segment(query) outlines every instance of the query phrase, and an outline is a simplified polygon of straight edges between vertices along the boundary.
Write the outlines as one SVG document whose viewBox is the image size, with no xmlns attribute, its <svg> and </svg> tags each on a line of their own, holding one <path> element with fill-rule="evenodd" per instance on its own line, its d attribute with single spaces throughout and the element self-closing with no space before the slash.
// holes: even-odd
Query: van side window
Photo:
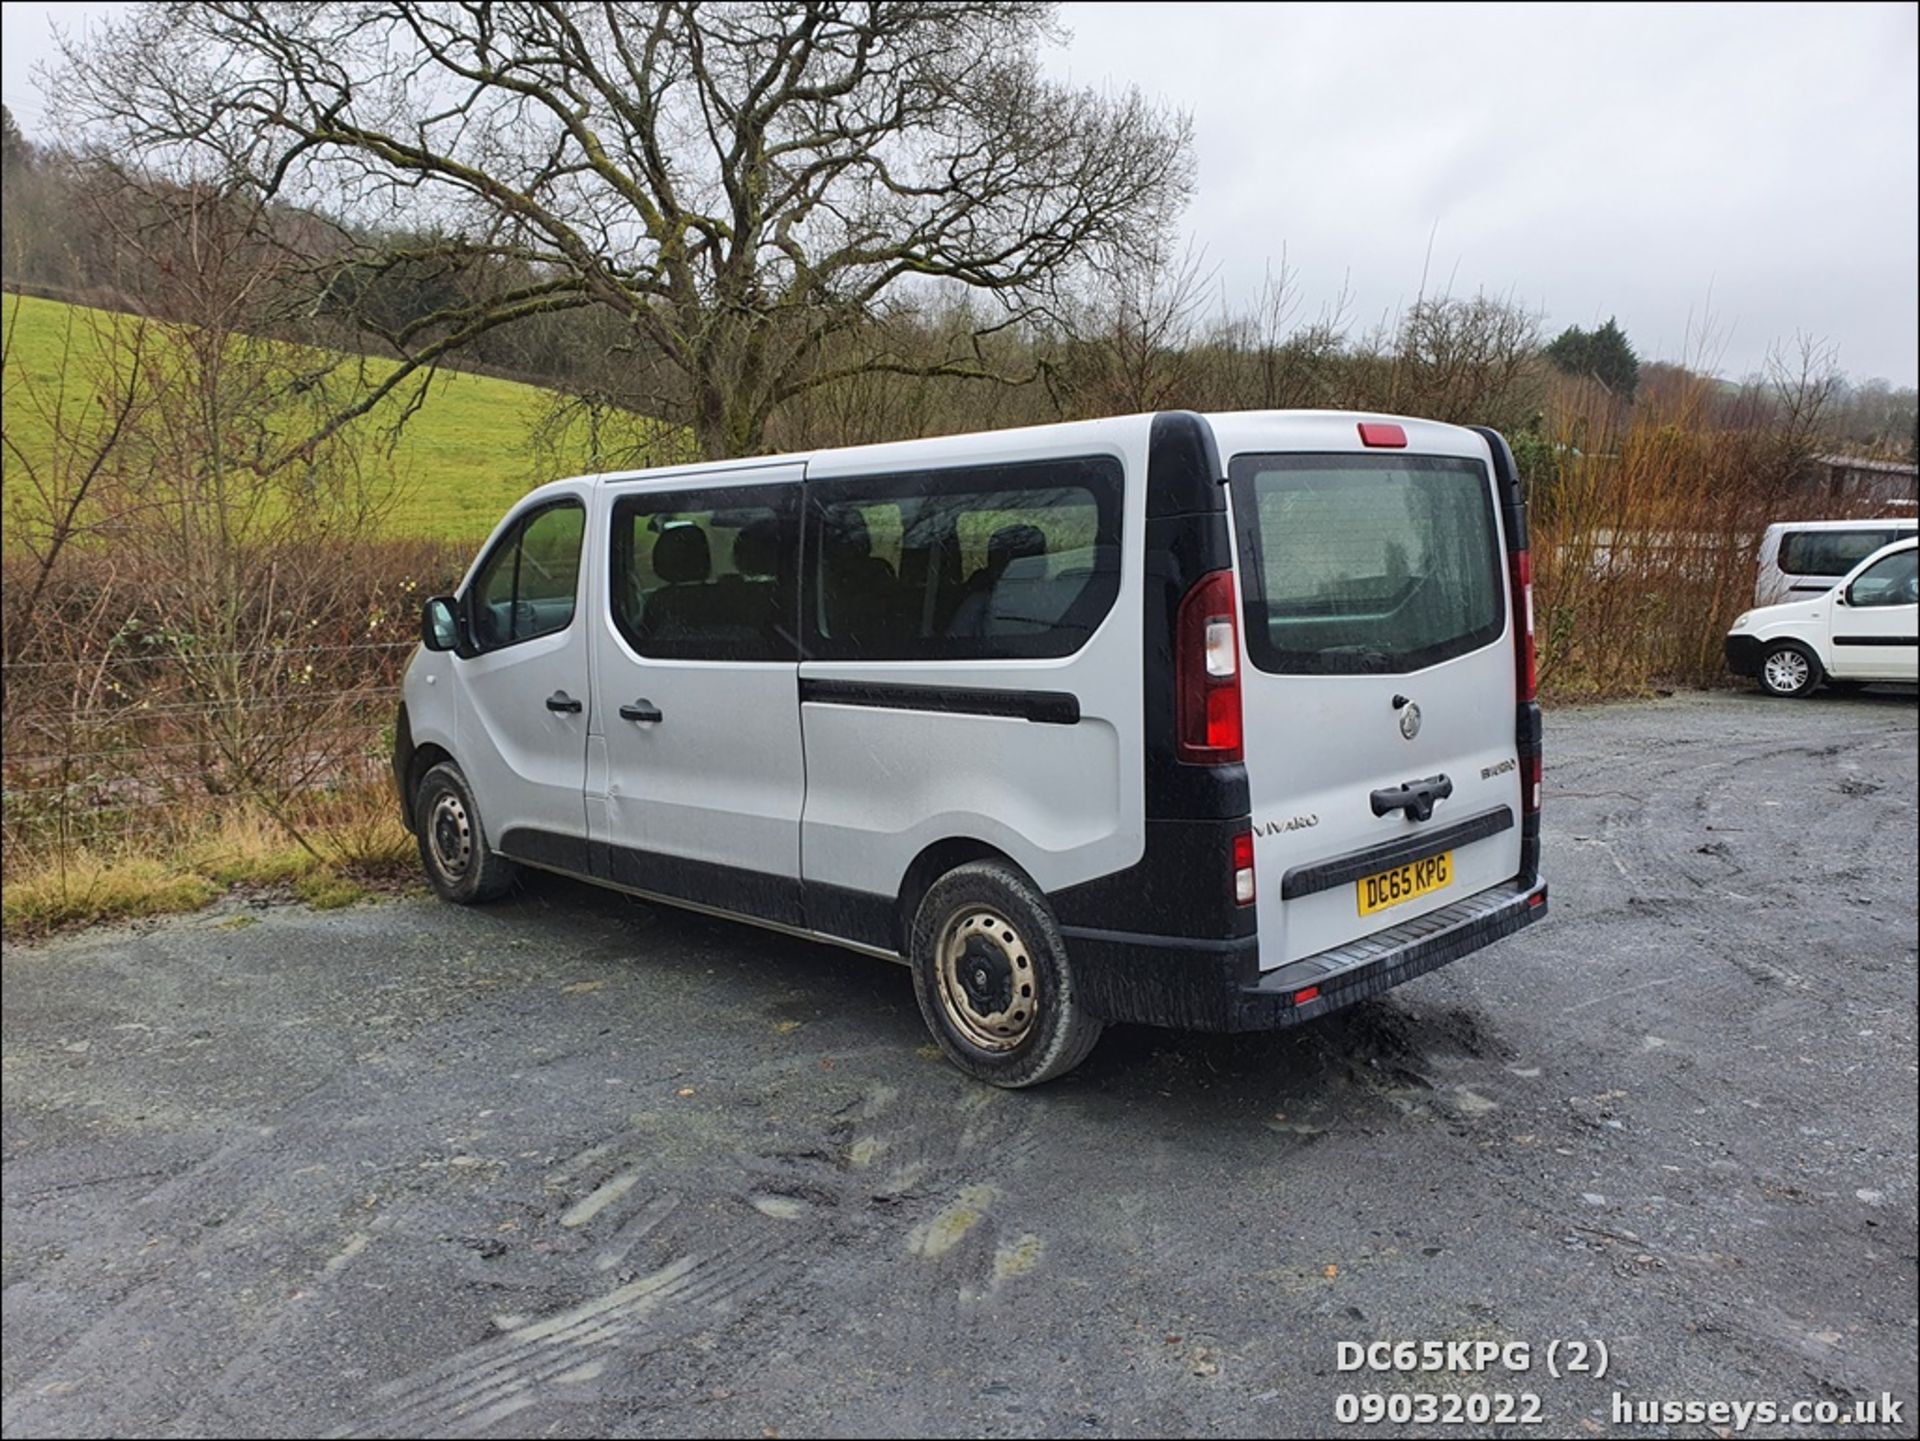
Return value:
<svg viewBox="0 0 1920 1441">
<path fill-rule="evenodd" d="M 1778 563 L 1780 571 L 1790 575 L 1842 577 L 1861 561 L 1899 537 L 1893 530 L 1859 530 L 1791 531 L 1782 538 Z"/>
<path fill-rule="evenodd" d="M 793 662 L 799 657 L 794 625 L 797 486 L 781 485 L 627 495 L 616 502 L 612 520 L 610 602 L 614 624 L 637 654 L 658 658 Z"/>
<path fill-rule="evenodd" d="M 1920 598 L 1920 552 L 1910 549 L 1886 557 L 1861 573 L 1848 589 L 1847 600 L 1849 605 L 1859 608 L 1912 605 Z"/>
<path fill-rule="evenodd" d="M 1079 649 L 1109 612 L 1119 588 L 1122 474 L 1117 460 L 1097 458 L 810 482 L 806 600 L 807 658 L 839 660 L 946 660 L 1065 656 Z"/>
<path fill-rule="evenodd" d="M 537 509 L 521 519 L 481 565 L 469 593 L 469 623 L 474 646 L 487 651 L 565 630 L 570 626 L 575 612 L 585 511 L 578 500 L 565 500 Z"/>
</svg>

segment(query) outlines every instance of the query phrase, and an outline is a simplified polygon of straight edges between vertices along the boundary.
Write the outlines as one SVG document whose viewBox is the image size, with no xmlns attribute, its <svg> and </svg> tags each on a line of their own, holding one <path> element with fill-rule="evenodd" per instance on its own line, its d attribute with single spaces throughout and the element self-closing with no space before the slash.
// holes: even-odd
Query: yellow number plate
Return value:
<svg viewBox="0 0 1920 1441">
<path fill-rule="evenodd" d="M 1362 878 L 1356 884 L 1358 912 L 1365 916 L 1441 890 L 1450 884 L 1453 876 L 1451 851 Z"/>
</svg>

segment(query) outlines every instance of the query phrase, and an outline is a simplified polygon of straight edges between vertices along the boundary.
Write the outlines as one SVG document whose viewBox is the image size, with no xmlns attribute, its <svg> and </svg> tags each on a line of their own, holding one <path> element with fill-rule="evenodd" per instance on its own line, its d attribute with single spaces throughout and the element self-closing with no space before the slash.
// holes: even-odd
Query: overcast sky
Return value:
<svg viewBox="0 0 1920 1441">
<path fill-rule="evenodd" d="M 1690 338 L 1711 309 L 1716 368 L 1735 377 L 1760 367 L 1771 342 L 1803 332 L 1833 342 L 1848 373 L 1912 386 L 1919 376 L 1920 242 L 1916 7 L 1910 4 L 1572 7 L 1073 3 L 1062 7 L 1074 39 L 1050 58 L 1057 73 L 1095 86 L 1135 86 L 1193 114 L 1199 186 L 1184 223 L 1234 304 L 1248 304 L 1285 247 L 1308 319 L 1346 286 L 1357 329 L 1391 315 L 1426 289 L 1509 294 L 1543 313 L 1551 330 L 1617 317 L 1645 358 L 1682 359 L 1700 352 Z M 50 55 L 49 15 L 68 28 L 119 6 L 10 0 L 4 6 L 4 100 L 33 137 L 43 108 L 31 70 Z"/>
</svg>

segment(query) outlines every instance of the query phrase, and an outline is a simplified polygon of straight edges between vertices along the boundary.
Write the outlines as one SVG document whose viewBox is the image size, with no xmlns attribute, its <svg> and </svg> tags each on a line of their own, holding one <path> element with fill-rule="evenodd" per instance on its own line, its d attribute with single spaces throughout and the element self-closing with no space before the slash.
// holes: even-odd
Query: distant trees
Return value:
<svg viewBox="0 0 1920 1441">
<path fill-rule="evenodd" d="M 1621 399 L 1632 400 L 1639 381 L 1640 361 L 1624 332 L 1611 316 L 1605 324 L 1591 331 L 1575 326 L 1568 327 L 1546 347 L 1546 355 L 1560 371 L 1571 376 L 1591 378 Z"/>
<path fill-rule="evenodd" d="M 72 178 L 63 172 L 62 157 L 35 144 L 21 129 L 11 111 L 0 106 L 0 254 L 7 279 L 59 284 L 72 270 L 65 254 L 69 239 L 60 204 L 62 193 L 71 188 Z"/>
<path fill-rule="evenodd" d="M 30 166 L 32 162 L 32 148 L 8 108 L 0 104 L 0 171 L 10 174 L 18 167 Z"/>
<path fill-rule="evenodd" d="M 1920 398 L 1913 387 L 1894 388 L 1884 379 L 1876 378 L 1842 388 L 1836 397 L 1832 415 L 1835 439 L 1855 454 L 1915 460 L 1920 449 Z"/>
</svg>

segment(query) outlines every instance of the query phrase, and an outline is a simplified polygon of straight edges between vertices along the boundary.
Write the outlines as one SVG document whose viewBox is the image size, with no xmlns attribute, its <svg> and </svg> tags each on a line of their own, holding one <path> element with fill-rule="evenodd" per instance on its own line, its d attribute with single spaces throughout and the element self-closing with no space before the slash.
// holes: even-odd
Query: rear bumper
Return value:
<svg viewBox="0 0 1920 1441">
<path fill-rule="evenodd" d="M 1063 927 L 1076 985 L 1089 1009 L 1102 1019 L 1207 1031 L 1267 1030 L 1299 1024 L 1375 995 L 1471 953 L 1544 918 L 1547 912 L 1547 884 L 1512 881 L 1471 895 L 1435 911 L 1345 945 L 1259 974 L 1256 938 L 1201 942 Z M 1319 993 L 1302 1003 L 1294 997 L 1314 987 Z"/>
<path fill-rule="evenodd" d="M 1757 637 L 1741 634 L 1729 634 L 1725 640 L 1725 652 L 1728 669 L 1733 675 L 1750 678 L 1758 677 L 1760 672 L 1763 644 Z"/>
</svg>

